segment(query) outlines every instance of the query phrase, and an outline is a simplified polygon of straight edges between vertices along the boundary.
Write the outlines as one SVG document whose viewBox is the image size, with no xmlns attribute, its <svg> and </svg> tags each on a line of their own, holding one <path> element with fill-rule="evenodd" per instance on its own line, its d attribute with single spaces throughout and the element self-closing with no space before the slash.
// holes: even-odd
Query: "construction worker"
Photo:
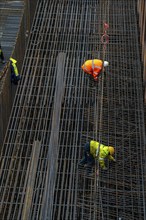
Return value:
<svg viewBox="0 0 146 220">
<path fill-rule="evenodd" d="M 104 61 L 104 63 L 102 60 L 98 59 L 92 59 L 94 60 L 89 60 L 85 61 L 85 62 L 81 67 L 83 70 L 85 72 L 93 77 L 95 81 L 98 81 L 98 77 L 101 72 L 102 72 L 103 68 L 108 66 L 109 64 L 109 62 L 108 61 Z"/>
<path fill-rule="evenodd" d="M 83 165 L 88 164 L 86 165 L 93 166 L 95 164 L 95 160 L 96 158 L 99 162 L 100 166 L 103 170 L 107 170 L 104 159 L 107 158 L 115 162 L 115 160 L 113 156 L 115 149 L 114 151 L 114 147 L 110 146 L 106 146 L 96 141 L 92 140 L 91 141 L 86 143 L 84 147 L 84 155 L 83 159 L 79 162 L 79 165 Z"/>
<path fill-rule="evenodd" d="M 17 85 L 19 80 L 20 80 L 20 76 L 18 72 L 17 66 L 16 65 L 17 61 L 15 59 L 11 58 L 10 57 L 10 62 L 11 76 L 11 82 L 15 84 L 16 85 Z"/>
<path fill-rule="evenodd" d="M 4 55 L 0 44 L 0 58 L 2 63 L 5 64 Z"/>
</svg>

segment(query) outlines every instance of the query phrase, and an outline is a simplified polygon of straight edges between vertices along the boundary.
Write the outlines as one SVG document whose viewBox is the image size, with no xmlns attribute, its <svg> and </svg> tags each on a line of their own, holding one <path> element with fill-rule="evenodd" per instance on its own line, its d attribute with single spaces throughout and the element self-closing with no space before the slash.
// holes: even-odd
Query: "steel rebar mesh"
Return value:
<svg viewBox="0 0 146 220">
<path fill-rule="evenodd" d="M 22 79 L 18 87 L 3 147 L 1 153 L 1 219 L 26 219 L 44 219 L 69 219 L 145 219 L 144 178 L 144 131 L 142 85 L 141 67 L 139 51 L 136 11 L 136 1 L 130 0 L 108 1 L 108 10 L 102 1 L 89 0 L 83 1 L 72 0 L 60 1 L 53 1 L 39 1 L 37 7 L 22 70 Z M 102 127 L 100 131 L 102 143 L 115 146 L 116 152 L 116 163 L 107 164 L 108 171 L 99 170 L 99 177 L 95 175 L 94 168 L 90 171 L 91 177 L 88 176 L 85 169 L 78 169 L 78 163 L 83 153 L 83 146 L 89 139 L 95 139 L 99 137 L 99 126 L 102 122 Z M 111 63 L 106 71 L 103 84 L 101 77 L 98 83 L 88 78 L 82 71 L 80 67 L 85 60 L 102 55 L 102 51 L 96 51 L 102 49 L 100 39 L 102 35 L 102 20 L 108 19 L 110 25 L 109 34 L 110 38 L 105 57 Z M 56 61 L 62 52 L 66 54 L 63 75 L 63 82 L 57 83 L 56 77 L 60 67 Z M 57 114 L 57 108 L 60 109 L 58 123 L 51 119 Z M 62 98 L 56 103 L 58 91 L 63 93 Z M 103 98 L 101 101 L 101 85 L 103 85 Z M 52 155 L 57 155 L 51 158 L 49 154 L 50 150 L 54 151 Z M 32 191 L 27 201 L 28 190 Z M 102 103 L 102 117 L 99 115 Z M 32 176 L 33 168 L 35 166 L 36 171 Z M 49 169 L 53 169 L 52 163 L 54 167 L 54 173 Z M 50 196 L 51 187 L 53 183 L 53 188 Z M 107 9 L 109 13 L 107 18 Z M 25 205 L 29 202 L 29 206 Z"/>
</svg>

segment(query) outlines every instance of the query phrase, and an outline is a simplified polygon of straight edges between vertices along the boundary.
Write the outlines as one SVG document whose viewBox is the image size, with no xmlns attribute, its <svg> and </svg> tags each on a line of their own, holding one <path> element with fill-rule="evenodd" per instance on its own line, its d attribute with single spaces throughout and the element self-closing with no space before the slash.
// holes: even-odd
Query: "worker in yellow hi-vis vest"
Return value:
<svg viewBox="0 0 146 220">
<path fill-rule="evenodd" d="M 114 152 L 115 152 L 114 147 L 110 146 L 106 146 L 96 141 L 92 140 L 91 141 L 86 143 L 84 147 L 84 155 L 83 159 L 79 162 L 79 165 L 82 165 L 89 164 L 87 165 L 91 166 L 95 164 L 95 159 L 99 161 L 100 166 L 103 170 L 107 170 L 107 169 L 105 165 L 105 158 L 107 158 L 115 162 L 115 160 L 113 156 Z"/>
<path fill-rule="evenodd" d="M 109 64 L 109 62 L 108 61 L 104 61 L 104 63 L 102 60 L 98 59 L 92 59 L 94 60 L 89 60 L 85 61 L 83 65 L 81 67 L 85 73 L 86 73 L 90 75 L 94 78 L 95 81 L 98 81 L 98 78 L 103 69 L 104 68 L 108 66 Z"/>
<path fill-rule="evenodd" d="M 11 76 L 11 82 L 15 84 L 16 85 L 17 85 L 19 80 L 20 80 L 20 77 L 17 66 L 16 65 L 17 61 L 15 59 L 11 58 L 10 57 L 10 62 Z"/>
</svg>

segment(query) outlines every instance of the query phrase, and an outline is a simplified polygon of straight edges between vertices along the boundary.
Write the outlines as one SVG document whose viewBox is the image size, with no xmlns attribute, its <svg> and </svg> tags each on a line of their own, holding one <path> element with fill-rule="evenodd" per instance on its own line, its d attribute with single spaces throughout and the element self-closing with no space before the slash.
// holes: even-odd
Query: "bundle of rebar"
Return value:
<svg viewBox="0 0 146 220">
<path fill-rule="evenodd" d="M 136 1 L 114 0 L 107 1 L 97 0 L 69 0 L 51 1 L 43 0 L 38 2 L 22 69 L 22 78 L 18 86 L 4 143 L 2 147 L 0 160 L 1 168 L 1 179 L 0 183 L 1 195 L 1 212 L 0 219 L 32 219 L 65 220 L 70 219 L 87 220 L 107 219 L 114 220 L 135 219 L 144 220 L 146 216 L 144 176 L 145 156 L 145 138 L 143 104 L 142 75 L 138 34 L 136 7 Z M 94 167 L 87 173 L 87 168 L 77 166 L 84 153 L 84 144 L 93 139 L 98 140 L 100 135 L 100 143 L 115 147 L 115 155 L 116 163 L 106 161 L 107 171 L 103 171 L 100 167 L 97 176 Z M 101 40 L 103 23 L 107 20 L 109 24 L 109 38 L 105 58 L 110 64 L 103 77 L 101 73 L 98 83 L 92 79 L 80 69 L 85 60 L 99 58 L 102 54 L 102 47 Z"/>
</svg>

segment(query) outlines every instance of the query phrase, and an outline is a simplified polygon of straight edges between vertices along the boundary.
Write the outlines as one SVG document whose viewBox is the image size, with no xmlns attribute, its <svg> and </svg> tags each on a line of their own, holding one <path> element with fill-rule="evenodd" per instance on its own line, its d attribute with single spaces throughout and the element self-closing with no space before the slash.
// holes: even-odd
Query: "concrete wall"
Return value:
<svg viewBox="0 0 146 220">
<path fill-rule="evenodd" d="M 0 80 L 0 146 L 2 145 L 7 127 L 12 106 L 17 86 L 14 85 L 10 83 L 10 74 L 9 63 L 7 63 L 7 64 L 3 70 L 2 75 L 1 73 L 2 77 Z M 35 9 L 37 4 L 37 0 L 29 1 L 31 0 L 24 0 L 25 5 L 20 27 L 19 32 L 16 39 L 16 43 L 13 52 L 12 50 L 12 55 L 17 61 L 17 65 L 20 73 L 21 73 L 21 69 L 23 62 L 25 51 L 27 44 L 27 38 L 28 40 L 27 34 L 27 32 L 29 36 L 29 33 L 32 23 L 35 12 Z"/>
</svg>

